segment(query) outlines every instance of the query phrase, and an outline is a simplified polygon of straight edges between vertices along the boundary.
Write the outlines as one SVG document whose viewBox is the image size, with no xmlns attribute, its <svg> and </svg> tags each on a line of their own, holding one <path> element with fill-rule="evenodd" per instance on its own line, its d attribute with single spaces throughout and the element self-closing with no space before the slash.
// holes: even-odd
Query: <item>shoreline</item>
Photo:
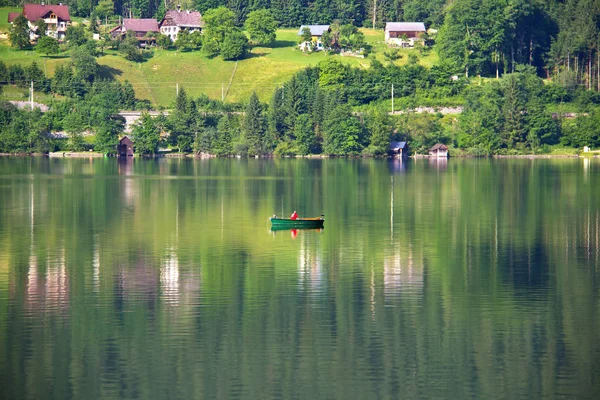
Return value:
<svg viewBox="0 0 600 400">
<path fill-rule="evenodd" d="M 596 153 L 562 154 L 537 154 L 503 155 L 477 156 L 463 154 L 455 155 L 447 157 L 435 157 L 428 155 L 417 154 L 404 157 L 374 157 L 352 156 L 331 156 L 316 154 L 316 155 L 275 157 L 271 155 L 267 156 L 250 156 L 246 157 L 236 156 L 219 157 L 214 155 L 205 154 L 169 153 L 157 154 L 148 156 L 134 155 L 131 159 L 168 158 L 204 159 L 217 158 L 236 158 L 259 159 L 289 159 L 293 158 L 298 159 L 325 159 L 338 158 L 355 159 L 359 158 L 370 159 L 415 159 L 425 159 L 446 160 L 450 158 L 464 159 L 469 158 L 511 159 L 546 159 L 589 158 L 600 158 L 600 152 Z M 0 153 L 0 157 L 36 157 L 59 158 L 101 158 L 106 157 L 120 159 L 115 155 L 108 156 L 102 153 L 90 152 L 51 152 L 49 153 Z"/>
</svg>

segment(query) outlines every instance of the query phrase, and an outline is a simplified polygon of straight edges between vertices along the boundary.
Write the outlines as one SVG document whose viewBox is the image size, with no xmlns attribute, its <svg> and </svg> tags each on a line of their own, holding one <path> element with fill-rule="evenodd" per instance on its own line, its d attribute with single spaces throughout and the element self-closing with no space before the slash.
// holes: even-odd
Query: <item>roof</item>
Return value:
<svg viewBox="0 0 600 400">
<path fill-rule="evenodd" d="M 331 25 L 301 25 L 300 30 L 299 28 L 298 36 L 301 36 L 303 32 L 304 28 L 309 28 L 311 33 L 311 36 L 322 36 L 324 32 L 329 30 L 330 26 Z"/>
<path fill-rule="evenodd" d="M 392 141 L 390 144 L 390 150 L 396 151 L 401 149 L 405 149 L 407 147 L 407 143 L 405 141 L 399 142 Z"/>
<path fill-rule="evenodd" d="M 449 148 L 446 145 L 439 143 L 430 148 L 429 151 L 443 150 L 447 150 Z"/>
<path fill-rule="evenodd" d="M 204 27 L 204 22 L 201 13 L 197 11 L 191 11 L 187 10 L 183 11 L 173 10 L 168 10 L 161 22 L 161 26 L 166 19 L 171 19 L 175 25 L 179 26 L 192 27 Z"/>
<path fill-rule="evenodd" d="M 70 21 L 70 17 L 69 10 L 67 5 L 52 5 L 30 4 L 25 4 L 23 10 L 23 14 L 29 21 L 34 22 L 42 18 L 46 17 L 53 12 L 60 20 Z"/>
<path fill-rule="evenodd" d="M 385 30 L 387 31 L 400 32 L 426 32 L 425 26 L 423 22 L 387 22 Z"/>
<path fill-rule="evenodd" d="M 9 12 L 8 15 L 8 21 L 9 23 L 13 22 L 16 17 L 22 14 L 18 12 Z"/>
<path fill-rule="evenodd" d="M 145 32 L 159 32 L 157 20 L 153 19 L 123 19 L 123 26 L 126 31 Z"/>
</svg>

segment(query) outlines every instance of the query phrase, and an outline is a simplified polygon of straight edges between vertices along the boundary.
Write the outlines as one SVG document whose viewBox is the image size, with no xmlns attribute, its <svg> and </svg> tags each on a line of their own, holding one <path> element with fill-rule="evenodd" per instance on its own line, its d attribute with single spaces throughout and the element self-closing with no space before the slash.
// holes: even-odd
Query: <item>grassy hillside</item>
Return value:
<svg viewBox="0 0 600 400">
<path fill-rule="evenodd" d="M 19 7 L 0 7 L 0 35 L 8 33 L 8 32 L 10 28 L 10 23 L 8 23 L 8 16 L 9 12 L 19 12 L 23 9 Z"/>
<path fill-rule="evenodd" d="M 297 29 L 282 29 L 277 32 L 277 41 L 269 47 L 254 47 L 249 56 L 237 62 L 223 61 L 220 57 L 209 58 L 201 52 L 190 52 L 184 53 L 172 50 L 168 51 L 157 49 L 149 60 L 141 63 L 135 63 L 126 60 L 116 52 L 110 52 L 97 59 L 102 68 L 101 75 L 131 82 L 139 98 L 149 100 L 157 107 L 168 107 L 175 98 L 177 83 L 194 97 L 203 93 L 218 100 L 224 94 L 227 101 L 244 102 L 255 90 L 262 101 L 269 101 L 274 89 L 290 79 L 293 74 L 309 65 L 315 65 L 329 56 L 322 52 L 309 54 L 305 54 L 297 49 Z M 35 60 L 48 75 L 52 75 L 57 65 L 69 61 L 68 53 L 50 57 L 42 56 L 31 50 L 21 51 L 11 49 L 8 40 L 0 40 L 0 59 L 9 64 L 28 64 Z M 383 32 L 369 29 L 363 29 L 367 40 L 374 48 L 373 56 L 383 62 L 383 51 L 387 48 L 383 42 Z M 401 64 L 407 62 L 407 55 L 410 51 L 418 55 L 423 65 L 429 66 L 438 61 L 434 53 L 422 57 L 417 50 L 400 50 L 405 56 L 396 63 Z M 356 67 L 369 68 L 370 60 L 334 55 L 343 62 Z"/>
</svg>

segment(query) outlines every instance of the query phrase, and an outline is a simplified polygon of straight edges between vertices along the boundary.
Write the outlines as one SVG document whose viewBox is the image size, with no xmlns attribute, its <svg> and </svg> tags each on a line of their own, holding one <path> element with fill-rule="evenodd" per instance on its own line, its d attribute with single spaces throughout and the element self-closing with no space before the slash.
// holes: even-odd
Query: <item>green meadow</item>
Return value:
<svg viewBox="0 0 600 400">
<path fill-rule="evenodd" d="M 268 47 L 253 47 L 250 52 L 244 59 L 237 62 L 225 61 L 219 57 L 209 58 L 202 51 L 190 52 L 181 52 L 174 50 L 153 49 L 153 55 L 146 61 L 139 63 L 128 61 L 116 52 L 110 50 L 98 59 L 102 76 L 129 81 L 134 87 L 137 97 L 150 100 L 156 107 L 169 107 L 175 98 L 177 85 L 184 88 L 193 98 L 203 93 L 214 99 L 222 99 L 232 102 L 243 102 L 255 91 L 263 102 L 269 101 L 274 89 L 281 86 L 300 70 L 308 66 L 314 66 L 328 57 L 334 57 L 349 65 L 360 68 L 369 68 L 372 58 L 384 62 L 383 53 L 387 47 L 383 41 L 383 31 L 362 28 L 368 43 L 374 48 L 372 54 L 367 58 L 329 56 L 323 52 L 305 54 L 297 48 L 298 37 L 296 29 L 280 29 L 277 33 L 277 41 Z M 8 38 L 0 39 L 0 59 L 8 64 L 28 64 L 35 60 L 50 77 L 58 65 L 69 61 L 68 53 L 45 57 L 32 50 L 16 50 L 11 48 Z M 437 62 L 437 57 L 433 51 L 426 55 L 419 54 L 419 50 L 400 50 L 403 57 L 396 62 L 399 66 L 407 62 L 409 52 L 416 54 L 423 65 L 430 66 Z M 0 18 L 5 22 L 8 12 L 19 9 L 0 8 Z M 20 96 L 19 90 L 9 90 L 12 96 Z M 1 30 L 6 32 L 8 24 L 3 24 Z"/>
</svg>

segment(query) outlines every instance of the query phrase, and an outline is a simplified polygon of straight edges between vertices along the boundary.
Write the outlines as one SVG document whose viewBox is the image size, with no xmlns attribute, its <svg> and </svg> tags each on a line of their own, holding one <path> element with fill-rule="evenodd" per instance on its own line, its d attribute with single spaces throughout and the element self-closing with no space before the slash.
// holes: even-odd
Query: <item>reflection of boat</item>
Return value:
<svg viewBox="0 0 600 400">
<path fill-rule="evenodd" d="M 316 227 L 298 227 L 278 226 L 272 226 L 270 230 L 272 231 L 270 232 L 284 231 L 288 231 L 286 230 L 293 231 L 301 230 L 303 231 L 307 231 L 322 232 L 324 228 L 325 227 L 314 228 Z"/>
<path fill-rule="evenodd" d="M 297 228 L 305 229 L 306 228 L 323 228 L 324 222 L 324 216 L 313 218 L 299 218 L 294 220 L 287 218 L 279 218 L 275 216 L 270 218 L 272 226 L 271 230 L 277 230 Z"/>
</svg>

